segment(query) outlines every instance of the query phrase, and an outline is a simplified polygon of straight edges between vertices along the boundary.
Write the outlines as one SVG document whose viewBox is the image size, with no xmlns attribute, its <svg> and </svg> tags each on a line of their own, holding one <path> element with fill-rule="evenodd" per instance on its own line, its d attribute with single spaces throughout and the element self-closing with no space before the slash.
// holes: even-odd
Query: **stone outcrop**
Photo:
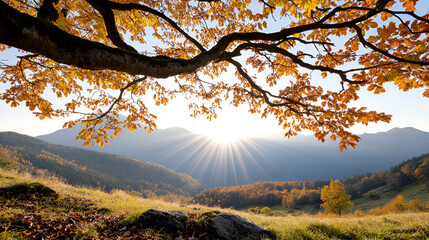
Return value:
<svg viewBox="0 0 429 240">
<path fill-rule="evenodd" d="M 186 228 L 186 225 L 188 217 L 184 212 L 180 211 L 165 211 L 150 209 L 139 216 L 137 221 L 137 225 L 142 228 L 151 228 L 162 231 L 167 233 L 171 233 L 184 232 Z"/>
<path fill-rule="evenodd" d="M 176 233 L 187 233 L 187 231 L 193 231 L 197 229 L 201 232 L 206 232 L 198 237 L 205 239 L 234 240 L 249 240 L 272 239 L 276 239 L 275 234 L 271 231 L 261 227 L 237 215 L 223 213 L 216 211 L 208 212 L 193 220 L 188 221 L 188 215 L 181 211 L 166 211 L 150 209 L 139 216 L 138 220 L 136 222 L 137 226 L 141 228 L 151 228 L 157 231 L 173 234 Z M 197 240 L 198 238 L 193 237 L 188 239 Z M 178 237 L 175 239 L 183 239 Z M 190 222 L 194 222 L 191 225 Z"/>
<path fill-rule="evenodd" d="M 0 196 L 9 199 L 34 200 L 42 200 L 47 198 L 52 199 L 58 199 L 58 194 L 54 190 L 39 183 L 35 182 L 33 183 L 22 183 L 3 188 L 0 188 Z"/>
<path fill-rule="evenodd" d="M 202 215 L 202 220 L 208 229 L 209 233 L 218 239 L 227 240 L 239 239 L 242 240 L 251 240 L 270 239 L 274 239 L 276 238 L 275 234 L 271 231 L 261 227 L 251 222 L 236 215 L 231 214 L 221 213 L 217 211 L 212 211 L 214 212 L 209 212 Z"/>
</svg>

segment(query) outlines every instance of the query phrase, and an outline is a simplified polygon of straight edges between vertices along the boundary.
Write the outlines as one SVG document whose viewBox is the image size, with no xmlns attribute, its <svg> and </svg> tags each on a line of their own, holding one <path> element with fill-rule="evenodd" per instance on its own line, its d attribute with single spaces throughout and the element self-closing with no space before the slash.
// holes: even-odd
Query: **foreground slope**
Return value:
<svg viewBox="0 0 429 240">
<path fill-rule="evenodd" d="M 182 195 L 192 195 L 201 190 L 201 186 L 198 181 L 184 174 L 177 173 L 162 166 L 121 156 L 97 152 L 79 148 L 68 147 L 60 145 L 53 145 L 35 138 L 11 132 L 2 132 L 0 135 L 0 150 L 6 153 L 18 163 L 25 168 L 44 169 L 50 173 L 62 178 L 68 183 L 78 185 L 83 185 L 97 187 L 107 191 L 114 189 L 122 189 L 130 191 L 135 191 L 147 196 L 154 195 L 163 195 L 172 193 Z"/>
<path fill-rule="evenodd" d="M 407 213 L 376 216 L 345 217 L 341 218 L 333 217 L 328 218 L 305 215 L 301 216 L 268 216 L 256 215 L 230 209 L 212 208 L 195 205 L 186 206 L 132 196 L 120 191 L 115 191 L 109 194 L 101 191 L 75 187 L 50 179 L 35 178 L 11 172 L 0 170 L 0 188 L 7 187 L 19 183 L 27 185 L 38 182 L 53 189 L 59 196 L 57 201 L 24 201 L 20 198 L 9 202 L 0 196 L 0 238 L 11 239 L 22 239 L 22 236 L 44 236 L 48 237 L 61 236 L 78 239 L 94 239 L 101 238 L 107 234 L 116 236 L 116 239 L 126 237 L 136 239 L 165 239 L 173 237 L 154 230 L 136 228 L 132 226 L 133 221 L 143 212 L 149 209 L 180 210 L 197 219 L 206 212 L 214 210 L 236 214 L 269 229 L 274 231 L 280 239 L 304 239 L 308 240 L 333 239 L 426 239 L 429 235 L 429 213 Z M 203 233 L 203 229 L 194 229 L 194 231 L 181 235 L 185 240 L 192 236 L 201 239 L 206 239 L 207 234 Z M 195 222 L 189 221 L 188 226 L 194 226 Z"/>
<path fill-rule="evenodd" d="M 260 181 L 296 181 L 317 180 L 348 177 L 369 172 L 383 171 L 404 160 L 429 152 L 429 133 L 412 128 L 396 128 L 386 132 L 360 135 L 361 140 L 355 149 L 348 149 L 342 152 L 339 151 L 337 142 L 328 141 L 324 143 L 316 141 L 313 136 L 299 136 L 289 139 L 252 139 L 242 140 L 224 145 L 217 143 L 202 135 L 195 134 L 180 128 L 169 128 L 156 131 L 148 135 L 143 129 L 137 130 L 132 133 L 126 132 L 111 141 L 111 145 L 101 148 L 92 146 L 90 149 L 122 155 L 162 165 L 172 170 L 187 174 L 197 179 L 205 186 L 230 186 L 248 184 Z M 82 146 L 82 142 L 74 140 L 78 133 L 78 128 L 60 130 L 47 135 L 37 137 L 48 142 L 78 147 Z"/>
</svg>

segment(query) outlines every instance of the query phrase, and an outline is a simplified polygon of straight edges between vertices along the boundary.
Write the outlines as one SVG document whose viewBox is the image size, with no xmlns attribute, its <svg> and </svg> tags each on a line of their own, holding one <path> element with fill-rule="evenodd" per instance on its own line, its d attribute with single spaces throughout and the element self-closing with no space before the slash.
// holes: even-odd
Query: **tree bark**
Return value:
<svg viewBox="0 0 429 240">
<path fill-rule="evenodd" d="M 189 60 L 168 58 L 164 59 L 146 56 L 122 49 L 110 47 L 97 42 L 91 41 L 69 34 L 48 22 L 18 11 L 2 1 L 0 1 L 0 43 L 21 49 L 30 52 L 40 54 L 57 62 L 82 68 L 94 70 L 109 69 L 129 73 L 135 75 L 145 75 L 158 78 L 165 78 L 176 75 L 181 74 L 191 73 L 217 59 L 226 47 L 228 43 L 212 48 L 212 50 L 201 54 Z"/>
</svg>

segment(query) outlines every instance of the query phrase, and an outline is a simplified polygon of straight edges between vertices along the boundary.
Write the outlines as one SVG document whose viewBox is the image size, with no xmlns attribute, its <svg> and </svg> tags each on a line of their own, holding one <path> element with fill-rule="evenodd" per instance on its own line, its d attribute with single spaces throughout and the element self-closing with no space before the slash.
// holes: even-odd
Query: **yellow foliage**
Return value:
<svg viewBox="0 0 429 240">
<path fill-rule="evenodd" d="M 14 64 L 0 64 L 0 82 L 8 86 L 0 95 L 0 99 L 13 107 L 24 105 L 40 119 L 74 116 L 64 127 L 79 125 L 83 128 L 78 137 L 85 141 L 84 145 L 95 144 L 104 145 L 126 128 L 132 131 L 142 126 L 149 132 L 156 129 L 156 117 L 148 110 L 147 100 L 156 105 L 167 105 L 179 94 L 188 99 L 191 116 L 202 115 L 211 121 L 225 101 L 235 106 L 246 104 L 251 112 L 266 117 L 272 115 L 285 130 L 285 136 L 290 137 L 301 131 L 311 130 L 318 140 L 337 139 L 341 150 L 355 146 L 359 139 L 348 130 L 356 123 L 390 122 L 391 115 L 350 107 L 359 98 L 358 91 L 365 86 L 376 94 L 384 92 L 383 84 L 393 82 L 403 91 L 415 88 L 425 88 L 424 96 L 428 96 L 429 80 L 427 76 L 429 62 L 427 33 L 429 26 L 424 16 L 408 15 L 409 21 L 398 21 L 404 11 L 415 11 L 417 0 L 400 0 L 403 9 L 391 10 L 395 1 L 360 0 L 342 1 L 331 0 L 207 1 L 190 0 L 128 1 L 107 1 L 103 5 L 90 0 L 60 1 L 50 10 L 59 17 L 49 22 L 35 19 L 44 1 L 9 0 L 1 2 L 3 25 L 13 27 L 0 29 L 0 51 L 17 46 L 23 53 Z M 334 91 L 322 87 L 313 71 L 319 72 L 321 76 L 338 82 L 338 90 Z M 36 38 L 38 34 L 21 35 L 40 26 L 46 39 Z M 119 114 L 127 114 L 127 119 L 120 119 Z M 9 22 L 7 15 L 18 19 Z M 50 46 L 45 39 L 55 41 Z M 27 24 L 35 27 L 23 28 Z M 20 36 L 9 39 L 14 34 Z"/>
<path fill-rule="evenodd" d="M 404 200 L 402 195 L 398 195 L 397 197 L 387 204 L 382 208 L 377 207 L 376 209 L 371 209 L 368 213 L 368 214 L 379 215 L 391 213 L 412 212 L 418 212 L 429 211 L 429 208 L 428 203 L 424 204 L 420 202 L 420 201 L 416 199 L 410 200 L 408 201 Z"/>
<path fill-rule="evenodd" d="M 330 213 L 335 213 L 341 216 L 341 212 L 342 213 L 350 209 L 354 205 L 350 201 L 351 196 L 346 194 L 344 187 L 338 180 L 332 180 L 329 186 L 325 186 L 321 191 L 321 198 L 324 203 L 320 205 L 325 209 L 325 212 Z"/>
</svg>

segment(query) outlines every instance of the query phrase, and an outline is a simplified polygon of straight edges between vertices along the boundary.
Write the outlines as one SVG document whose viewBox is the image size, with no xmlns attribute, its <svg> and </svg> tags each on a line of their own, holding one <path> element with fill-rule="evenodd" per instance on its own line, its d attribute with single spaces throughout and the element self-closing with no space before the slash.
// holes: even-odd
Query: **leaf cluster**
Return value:
<svg viewBox="0 0 429 240">
<path fill-rule="evenodd" d="M 6 0 L 1 2 L 2 21 L 8 26 L 0 31 L 0 51 L 14 46 L 24 52 L 14 64 L 1 63 L 0 82 L 7 86 L 0 99 L 13 107 L 23 104 L 41 119 L 58 117 L 79 116 L 63 125 L 68 128 L 80 123 L 82 130 L 78 137 L 88 144 L 103 145 L 126 129 L 146 128 L 149 132 L 156 128 L 156 117 L 149 109 L 149 100 L 156 105 L 165 105 L 178 96 L 188 99 L 191 116 L 203 115 L 210 120 L 217 117 L 216 113 L 225 101 L 234 106 L 246 104 L 250 112 L 264 117 L 273 116 L 284 129 L 287 138 L 305 130 L 312 131 L 317 139 L 323 141 L 327 138 L 339 139 L 339 149 L 355 145 L 359 138 L 347 130 L 357 123 L 364 124 L 381 121 L 390 122 L 391 115 L 353 106 L 363 88 L 379 95 L 387 83 L 393 83 L 404 91 L 415 88 L 424 88 L 424 97 L 429 97 L 429 79 L 427 74 L 429 63 L 429 14 L 416 15 L 417 0 L 354 0 L 348 1 L 326 0 L 278 0 L 260 1 L 218 0 L 214 1 L 196 0 L 177 1 L 97 0 L 60 1 Z M 42 18 L 43 9 L 56 12 L 53 18 Z M 127 113 L 127 119 L 120 119 L 119 113 Z"/>
</svg>

